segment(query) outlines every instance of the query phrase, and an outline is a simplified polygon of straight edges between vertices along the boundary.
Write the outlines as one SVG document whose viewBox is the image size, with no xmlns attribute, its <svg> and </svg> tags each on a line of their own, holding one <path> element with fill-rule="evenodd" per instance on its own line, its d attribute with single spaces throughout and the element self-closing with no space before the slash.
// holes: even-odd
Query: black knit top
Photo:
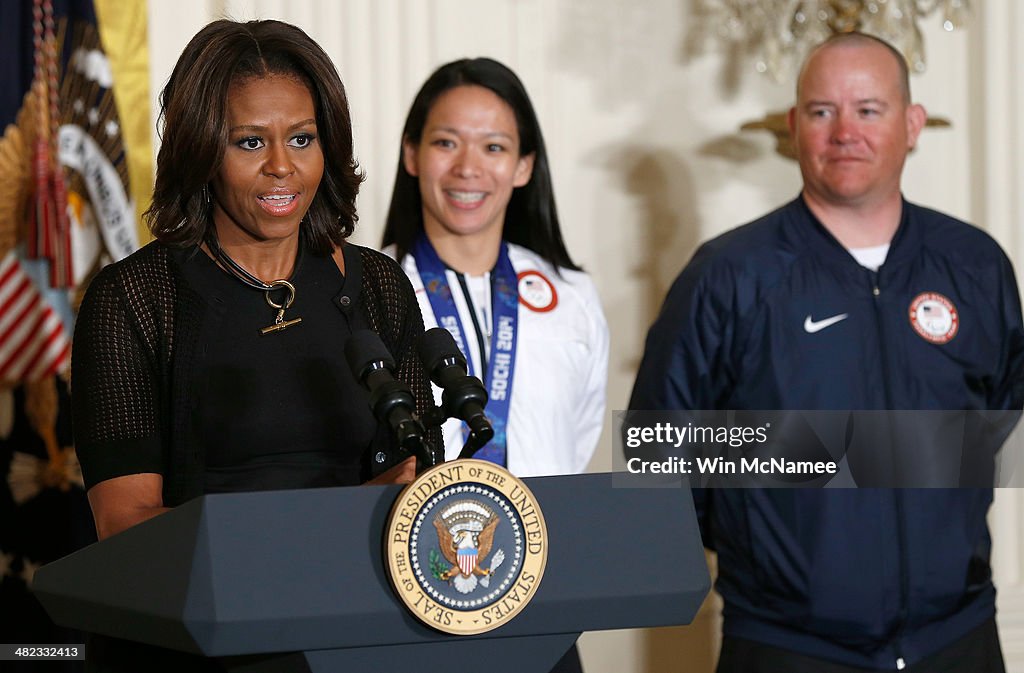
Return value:
<svg viewBox="0 0 1024 673">
<path fill-rule="evenodd" d="M 208 287 L 197 287 L 196 249 L 173 249 L 155 241 L 118 263 L 105 268 L 92 282 L 79 311 L 73 347 L 72 400 L 75 442 L 87 487 L 109 478 L 136 473 L 157 471 L 164 476 L 164 504 L 171 507 L 206 492 L 208 437 L 197 436 L 209 430 L 212 418 L 197 413 L 197 405 L 213 391 L 208 371 L 201 369 L 211 356 L 207 341 L 224 310 Z M 432 401 L 429 383 L 416 353 L 424 325 L 409 280 L 393 260 L 367 248 L 345 244 L 345 278 L 336 275 L 341 291 L 331 291 L 334 308 L 344 319 L 331 325 L 303 324 L 258 339 L 271 340 L 299 330 L 328 329 L 332 333 L 315 335 L 320 348 L 332 348 L 331 361 L 344 350 L 345 339 L 352 330 L 368 327 L 378 333 L 397 363 L 396 377 L 411 387 L 421 414 Z M 342 478 L 341 483 L 367 479 L 400 459 L 387 428 L 380 427 L 366 435 L 364 426 L 358 444 L 373 436 L 359 460 L 359 479 Z M 366 398 L 345 383 L 343 396 L 357 419 L 365 410 Z M 382 449 L 394 459 L 379 464 L 372 458 Z M 441 446 L 440 434 L 433 430 L 428 438 L 433 446 Z M 305 405 L 299 413 L 309 416 L 308 401 L 291 400 L 292 405 Z M 251 292 L 262 302 L 262 294 L 241 285 L 238 289 Z M 154 456 L 161 456 L 160 469 L 154 469 Z M 273 320 L 273 312 L 266 308 L 267 325 Z M 343 412 L 322 407 L 323 414 Z M 334 346 L 329 345 L 334 332 L 338 332 Z M 225 357 L 223 347 L 215 357 Z M 219 400 L 223 411 L 229 406 Z"/>
</svg>

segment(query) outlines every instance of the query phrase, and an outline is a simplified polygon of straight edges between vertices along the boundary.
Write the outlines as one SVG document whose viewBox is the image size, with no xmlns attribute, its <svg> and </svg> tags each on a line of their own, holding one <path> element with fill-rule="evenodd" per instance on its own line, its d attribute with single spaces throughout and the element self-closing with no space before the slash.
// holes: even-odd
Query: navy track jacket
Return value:
<svg viewBox="0 0 1024 673">
<path fill-rule="evenodd" d="M 875 273 L 859 265 L 799 199 L 703 245 L 675 282 L 650 333 L 630 403 L 633 410 L 714 409 L 873 410 L 1020 409 L 1024 403 L 1024 332 L 1017 286 L 1009 260 L 988 234 L 953 218 L 903 201 L 903 217 L 883 266 Z M 724 597 L 724 633 L 848 665 L 883 670 L 913 664 L 969 632 L 994 614 L 995 593 L 989 568 L 990 538 L 985 518 L 992 499 L 991 489 L 721 489 L 694 491 L 704 544 L 719 554 L 718 592 Z M 914 327 L 911 307 L 925 294 L 947 299 L 956 315 L 956 329 Z"/>
</svg>

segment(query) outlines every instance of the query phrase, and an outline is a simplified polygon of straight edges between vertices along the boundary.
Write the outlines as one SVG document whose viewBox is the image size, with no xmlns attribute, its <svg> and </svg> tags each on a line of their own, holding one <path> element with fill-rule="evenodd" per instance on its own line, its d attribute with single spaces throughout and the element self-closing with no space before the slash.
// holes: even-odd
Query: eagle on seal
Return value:
<svg viewBox="0 0 1024 673">
<path fill-rule="evenodd" d="M 475 536 L 471 530 L 460 527 L 453 533 L 440 516 L 434 518 L 433 523 L 437 531 L 442 553 L 451 565 L 449 569 L 441 574 L 440 579 L 444 581 L 451 581 L 460 593 L 469 593 L 476 588 L 478 581 L 477 576 L 483 578 L 480 582 L 484 587 L 488 587 L 490 575 L 505 556 L 500 550 L 496 553 L 490 568 L 481 568 L 480 561 L 489 555 L 493 546 L 495 530 L 499 521 L 498 517 L 492 513 L 484 523 L 482 530 Z"/>
</svg>

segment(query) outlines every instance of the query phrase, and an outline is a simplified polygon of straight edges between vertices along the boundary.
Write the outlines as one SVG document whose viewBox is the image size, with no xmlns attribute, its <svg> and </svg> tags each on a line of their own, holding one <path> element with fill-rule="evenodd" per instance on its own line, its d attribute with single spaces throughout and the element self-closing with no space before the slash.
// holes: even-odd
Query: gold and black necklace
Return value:
<svg viewBox="0 0 1024 673">
<path fill-rule="evenodd" d="M 302 321 L 301 316 L 285 321 L 284 314 L 294 301 L 296 290 L 293 284 L 287 280 L 279 279 L 267 283 L 254 276 L 232 259 L 220 246 L 215 233 L 211 232 L 206 238 L 206 242 L 209 249 L 221 266 L 239 280 L 250 287 L 263 291 L 266 303 L 277 312 L 274 324 L 260 329 L 261 336 L 283 330 Z M 286 294 L 284 300 L 277 304 L 272 295 L 276 290 L 284 290 Z M 302 242 L 300 239 L 293 274 L 297 271 L 301 260 Z"/>
</svg>

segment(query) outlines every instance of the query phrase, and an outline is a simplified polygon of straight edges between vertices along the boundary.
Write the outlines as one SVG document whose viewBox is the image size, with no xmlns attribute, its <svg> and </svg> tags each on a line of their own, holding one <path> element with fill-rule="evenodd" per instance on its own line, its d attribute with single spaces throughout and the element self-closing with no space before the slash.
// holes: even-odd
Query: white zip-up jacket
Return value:
<svg viewBox="0 0 1024 673">
<path fill-rule="evenodd" d="M 560 276 L 553 266 L 529 249 L 509 243 L 509 258 L 519 278 L 518 337 L 507 434 L 507 469 L 518 477 L 578 473 L 584 471 L 593 455 L 604 425 L 609 340 L 608 328 L 594 284 L 586 273 L 562 269 Z M 480 342 L 473 327 L 473 312 L 481 326 L 485 352 L 489 350 L 489 276 L 469 284 L 480 287 L 486 299 L 467 297 L 457 273 L 449 269 L 445 272 L 462 323 L 474 375 L 481 379 Z M 438 326 L 412 254 L 400 261 L 416 292 L 426 329 Z M 449 420 L 443 426 L 446 460 L 457 458 L 464 444 L 461 420 Z M 435 403 L 440 404 L 442 391 L 434 386 Z M 383 250 L 394 258 L 393 245 Z"/>
</svg>

